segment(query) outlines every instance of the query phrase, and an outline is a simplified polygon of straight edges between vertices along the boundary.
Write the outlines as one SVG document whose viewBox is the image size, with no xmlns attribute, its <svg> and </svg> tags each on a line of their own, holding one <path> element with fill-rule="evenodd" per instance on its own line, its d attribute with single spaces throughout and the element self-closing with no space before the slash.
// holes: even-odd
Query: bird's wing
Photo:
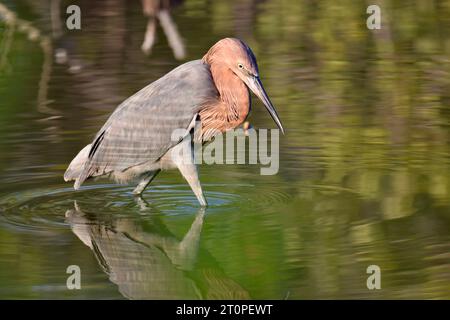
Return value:
<svg viewBox="0 0 450 320">
<path fill-rule="evenodd" d="M 158 160 L 172 147 L 180 141 L 171 139 L 172 134 L 175 129 L 187 129 L 201 107 L 213 99 L 217 98 L 218 94 L 210 73 L 209 67 L 200 60 L 196 60 L 181 65 L 163 77 L 144 88 L 126 100 L 116 109 L 96 136 L 83 169 L 75 183 L 75 188 L 79 187 L 88 177 L 102 175 L 114 171 L 122 171 L 145 162 Z"/>
</svg>

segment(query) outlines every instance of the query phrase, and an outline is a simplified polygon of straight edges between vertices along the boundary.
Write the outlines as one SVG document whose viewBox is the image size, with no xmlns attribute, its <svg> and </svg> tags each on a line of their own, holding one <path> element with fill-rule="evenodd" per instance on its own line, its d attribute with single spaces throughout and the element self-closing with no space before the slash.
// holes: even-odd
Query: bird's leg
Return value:
<svg viewBox="0 0 450 320">
<path fill-rule="evenodd" d="M 133 194 L 136 195 L 141 195 L 142 193 L 145 189 L 151 182 L 160 171 L 161 170 L 154 170 L 156 171 L 152 171 L 148 174 L 144 176 L 144 177 L 139 183 L 133 191 Z"/>
<path fill-rule="evenodd" d="M 148 55 L 150 54 L 155 42 L 156 38 L 156 19 L 153 17 L 149 17 L 147 25 L 146 33 L 145 34 L 144 41 L 141 46 L 141 50 L 145 53 L 144 54 Z"/>
<path fill-rule="evenodd" d="M 177 60 L 181 60 L 185 58 L 186 55 L 185 48 L 183 41 L 171 16 L 168 10 L 162 10 L 158 11 L 158 18 L 160 22 L 162 28 L 168 40 L 169 46 L 172 48 L 174 56 Z"/>
<path fill-rule="evenodd" d="M 194 162 L 194 154 L 193 145 L 190 138 L 188 137 L 172 149 L 172 160 L 178 168 L 181 173 L 188 183 L 196 196 L 201 206 L 207 206 L 207 202 L 204 196 L 198 176 L 197 167 Z"/>
<path fill-rule="evenodd" d="M 140 211 L 142 212 L 146 211 L 150 209 L 150 205 L 149 204 L 142 196 L 142 194 L 137 194 L 139 195 L 134 195 L 134 201 L 135 201 L 137 206 L 138 206 Z"/>
<path fill-rule="evenodd" d="M 196 196 L 201 206 L 207 206 L 207 202 L 203 194 L 202 188 L 198 177 L 198 173 L 196 165 L 193 163 L 188 164 L 184 163 L 178 164 L 178 168 L 183 176 L 186 180 L 190 186 L 192 190 Z"/>
</svg>

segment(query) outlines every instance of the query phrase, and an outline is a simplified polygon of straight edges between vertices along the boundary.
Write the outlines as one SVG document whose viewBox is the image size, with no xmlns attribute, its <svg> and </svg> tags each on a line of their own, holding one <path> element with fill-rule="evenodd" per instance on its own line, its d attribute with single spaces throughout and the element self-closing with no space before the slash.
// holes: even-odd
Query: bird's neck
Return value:
<svg viewBox="0 0 450 320">
<path fill-rule="evenodd" d="M 249 112 L 251 103 L 250 96 L 248 89 L 244 82 L 232 72 L 229 68 L 212 64 L 211 69 L 212 77 L 220 96 L 220 100 L 223 110 L 222 110 L 226 115 L 226 119 L 229 123 L 231 129 L 241 124 L 246 118 Z"/>
</svg>

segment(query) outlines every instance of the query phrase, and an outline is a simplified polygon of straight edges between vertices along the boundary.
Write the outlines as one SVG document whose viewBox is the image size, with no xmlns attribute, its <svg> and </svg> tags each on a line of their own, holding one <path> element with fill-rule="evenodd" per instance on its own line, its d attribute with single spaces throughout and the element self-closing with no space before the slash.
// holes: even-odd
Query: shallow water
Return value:
<svg viewBox="0 0 450 320">
<path fill-rule="evenodd" d="M 417 0 L 400 7 L 386 3 L 386 23 L 378 33 L 365 29 L 365 6 L 348 1 L 338 5 L 331 1 L 214 1 L 188 0 L 173 8 L 170 13 L 184 42 L 186 57 L 178 62 L 159 24 L 156 43 L 148 56 L 141 49 L 147 23 L 138 1 L 113 0 L 105 2 L 79 1 L 82 11 L 82 31 L 63 31 L 59 38 L 52 29 L 49 1 L 0 1 L 42 33 L 32 41 L 26 32 L 0 20 L 0 298 L 171 298 L 242 298 L 271 299 L 350 298 L 450 298 L 450 54 L 450 7 L 446 1 L 430 1 L 431 6 Z M 288 133 L 280 138 L 280 169 L 277 175 L 261 177 L 259 165 L 201 165 L 201 180 L 210 206 L 203 212 L 192 192 L 177 171 L 160 173 L 140 201 L 132 196 L 133 186 L 116 185 L 103 181 L 86 183 L 77 193 L 61 176 L 76 152 L 89 142 L 111 112 L 122 100 L 186 60 L 199 59 L 216 40 L 226 36 L 239 36 L 252 47 L 258 59 L 262 79 Z M 250 121 L 255 128 L 274 128 L 274 124 L 261 104 L 255 100 Z M 367 290 L 367 266 L 378 265 L 381 270 L 381 290 Z M 81 269 L 81 290 L 68 290 L 66 268 L 75 264 Z M 69 60 L 58 65 L 53 53 L 60 48 L 66 50 Z"/>
</svg>

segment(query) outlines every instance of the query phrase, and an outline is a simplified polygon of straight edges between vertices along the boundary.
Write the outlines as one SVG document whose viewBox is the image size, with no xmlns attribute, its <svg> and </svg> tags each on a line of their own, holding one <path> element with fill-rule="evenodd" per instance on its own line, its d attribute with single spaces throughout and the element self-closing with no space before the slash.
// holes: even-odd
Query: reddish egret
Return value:
<svg viewBox="0 0 450 320">
<path fill-rule="evenodd" d="M 201 141 L 205 142 L 213 138 L 211 132 L 224 132 L 237 127 L 244 122 L 250 110 L 251 100 L 249 89 L 261 100 L 277 125 L 283 133 L 283 127 L 275 109 L 264 89 L 260 79 L 256 59 L 250 48 L 241 40 L 230 38 L 219 40 L 202 59 L 185 63 L 141 90 L 123 102 L 113 113 L 94 138 L 93 142 L 82 149 L 72 161 L 64 175 L 66 181 L 75 180 L 74 188 L 78 189 L 85 180 L 91 177 L 108 177 L 120 182 L 139 182 L 133 193 L 139 196 L 161 170 L 177 168 L 187 181 L 202 206 L 207 206 L 198 177 L 197 168 L 193 160 L 193 147 L 191 137 L 195 121 L 201 121 Z M 180 128 L 186 129 L 186 137 L 172 142 L 172 132 Z"/>
</svg>

